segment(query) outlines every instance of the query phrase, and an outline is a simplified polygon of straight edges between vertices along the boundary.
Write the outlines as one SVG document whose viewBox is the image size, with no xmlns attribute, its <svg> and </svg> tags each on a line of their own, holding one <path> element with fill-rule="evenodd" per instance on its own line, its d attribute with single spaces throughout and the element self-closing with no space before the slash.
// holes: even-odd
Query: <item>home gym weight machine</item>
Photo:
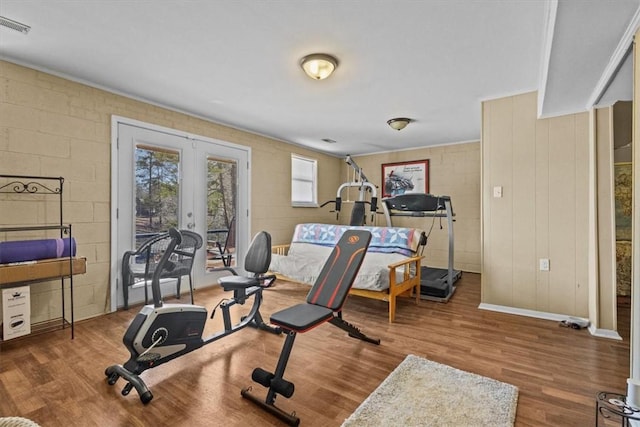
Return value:
<svg viewBox="0 0 640 427">
<path fill-rule="evenodd" d="M 439 218 L 446 218 L 448 229 L 448 269 L 421 266 L 421 298 L 441 302 L 447 302 L 456 290 L 454 285 L 461 276 L 461 271 L 454 269 L 454 234 L 453 229 L 454 215 L 450 196 L 438 196 L 422 193 L 409 193 L 389 198 L 382 199 L 382 204 L 387 226 L 392 227 L 392 217 L 422 217 Z M 431 230 L 427 234 L 428 239 Z"/>
<path fill-rule="evenodd" d="M 354 177 L 352 181 L 341 184 L 337 191 L 336 199 L 327 201 L 320 206 L 321 207 L 331 203 L 335 203 L 336 220 L 338 220 L 342 205 L 342 193 L 344 189 L 348 189 L 354 187 L 359 189 L 358 196 L 358 200 L 354 202 L 349 225 L 354 226 L 363 226 L 366 222 L 366 204 L 370 204 L 371 224 L 374 224 L 377 207 L 377 190 L 375 185 L 369 182 L 363 171 L 348 154 L 345 159 L 346 163 L 354 169 Z M 370 201 L 365 200 L 367 191 L 371 194 Z"/>
</svg>

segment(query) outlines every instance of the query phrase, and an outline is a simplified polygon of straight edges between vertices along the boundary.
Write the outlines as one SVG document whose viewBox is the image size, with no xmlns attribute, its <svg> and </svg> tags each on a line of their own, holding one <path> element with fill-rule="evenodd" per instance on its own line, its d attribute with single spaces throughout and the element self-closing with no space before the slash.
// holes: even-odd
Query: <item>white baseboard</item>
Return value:
<svg viewBox="0 0 640 427">
<path fill-rule="evenodd" d="M 559 322 L 567 319 L 573 316 L 538 311 L 513 307 L 482 303 L 478 307 L 479 309 L 517 315 L 554 321 Z M 591 335 L 599 337 L 618 340 L 622 340 L 621 336 L 619 335 L 617 331 L 596 328 L 591 325 L 588 328 Z M 582 319 L 587 321 L 589 319 Z"/>
<path fill-rule="evenodd" d="M 589 332 L 594 336 L 611 339 L 618 340 L 622 341 L 622 337 L 619 335 L 617 331 L 612 330 L 595 328 L 591 325 L 589 327 Z"/>
</svg>

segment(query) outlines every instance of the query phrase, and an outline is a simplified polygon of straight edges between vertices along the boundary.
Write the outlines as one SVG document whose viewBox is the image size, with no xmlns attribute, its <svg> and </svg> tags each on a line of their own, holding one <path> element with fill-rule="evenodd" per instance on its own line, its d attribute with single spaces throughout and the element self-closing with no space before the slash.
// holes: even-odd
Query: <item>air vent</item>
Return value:
<svg viewBox="0 0 640 427">
<path fill-rule="evenodd" d="M 13 20 L 0 16 L 0 26 L 1 26 L 20 32 L 24 34 L 27 34 L 31 28 L 31 27 Z"/>
</svg>

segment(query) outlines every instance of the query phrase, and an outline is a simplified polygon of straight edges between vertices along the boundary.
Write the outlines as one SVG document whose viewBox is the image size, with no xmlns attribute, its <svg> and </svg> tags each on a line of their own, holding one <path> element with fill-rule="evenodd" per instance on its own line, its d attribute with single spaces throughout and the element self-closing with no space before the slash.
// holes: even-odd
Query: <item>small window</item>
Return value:
<svg viewBox="0 0 640 427">
<path fill-rule="evenodd" d="M 292 206 L 297 207 L 317 207 L 317 160 L 302 157 L 292 154 L 291 161 L 291 198 Z"/>
</svg>

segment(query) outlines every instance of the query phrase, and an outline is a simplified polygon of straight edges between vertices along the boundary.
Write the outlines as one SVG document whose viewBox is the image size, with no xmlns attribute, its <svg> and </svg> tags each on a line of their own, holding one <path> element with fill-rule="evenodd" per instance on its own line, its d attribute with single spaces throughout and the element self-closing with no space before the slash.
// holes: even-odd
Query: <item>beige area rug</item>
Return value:
<svg viewBox="0 0 640 427">
<path fill-rule="evenodd" d="M 0 427 L 39 427 L 38 424 L 28 419 L 20 417 L 0 417 Z"/>
<path fill-rule="evenodd" d="M 518 394 L 517 387 L 496 380 L 460 370 L 413 355 L 408 355 L 405 359 L 356 410 L 341 426 L 345 427 L 366 426 L 434 426 L 478 427 L 483 426 L 497 427 L 514 425 Z"/>
</svg>

